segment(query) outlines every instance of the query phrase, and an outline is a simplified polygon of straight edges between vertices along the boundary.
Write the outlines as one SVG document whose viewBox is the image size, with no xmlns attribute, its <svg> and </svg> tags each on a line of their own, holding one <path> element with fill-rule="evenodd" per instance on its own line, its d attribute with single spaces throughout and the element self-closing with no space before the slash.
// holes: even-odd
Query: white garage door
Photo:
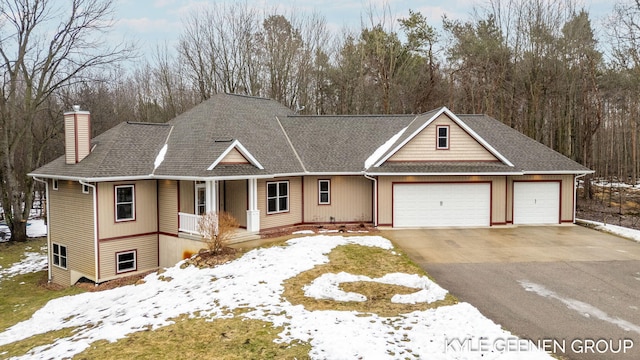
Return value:
<svg viewBox="0 0 640 360">
<path fill-rule="evenodd" d="M 514 193 L 513 220 L 514 224 L 559 224 L 560 194 L 560 182 L 514 182 Z"/>
<path fill-rule="evenodd" d="M 453 184 L 444 183 L 440 184 L 394 184 L 393 217 L 393 227 L 428 227 L 451 226 L 490 226 L 490 216 L 491 192 L 489 183 L 477 183 Z"/>
</svg>

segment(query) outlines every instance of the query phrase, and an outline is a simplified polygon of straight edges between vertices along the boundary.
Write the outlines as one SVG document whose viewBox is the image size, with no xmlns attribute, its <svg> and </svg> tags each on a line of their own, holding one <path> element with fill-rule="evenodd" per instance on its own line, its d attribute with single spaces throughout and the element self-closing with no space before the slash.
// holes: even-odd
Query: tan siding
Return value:
<svg viewBox="0 0 640 360">
<path fill-rule="evenodd" d="M 511 177 L 508 179 L 507 214 L 507 222 L 513 222 L 513 181 L 561 181 L 561 222 L 572 222 L 574 213 L 574 184 L 573 175 L 528 175 L 524 176 Z"/>
<path fill-rule="evenodd" d="M 492 182 L 492 187 L 491 205 L 492 216 L 491 220 L 493 224 L 500 224 L 505 222 L 506 211 L 505 204 L 506 195 L 505 180 L 504 176 L 401 176 L 387 176 L 378 178 L 378 221 L 379 225 L 392 225 L 392 209 L 393 205 L 392 186 L 393 183 L 406 182 L 455 182 L 459 183 L 464 182 Z"/>
<path fill-rule="evenodd" d="M 245 164 L 250 162 L 235 148 L 234 148 L 219 162 L 222 164 Z"/>
<path fill-rule="evenodd" d="M 158 201 L 159 231 L 165 233 L 174 234 L 178 234 L 178 185 L 177 181 L 169 180 L 158 180 Z"/>
<path fill-rule="evenodd" d="M 195 212 L 195 186 L 194 188 L 195 183 L 192 181 L 179 181 L 180 195 L 180 212 L 194 214 Z"/>
<path fill-rule="evenodd" d="M 64 123 L 65 131 L 65 162 L 68 164 L 73 164 L 76 162 L 75 141 L 75 120 L 74 114 L 65 114 L 64 118 L 65 124 Z"/>
<path fill-rule="evenodd" d="M 90 150 L 90 123 L 89 114 L 77 114 L 77 124 L 78 146 L 77 151 L 79 160 L 83 159 L 89 154 Z"/>
<path fill-rule="evenodd" d="M 332 216 L 336 222 L 372 222 L 372 181 L 367 179 L 362 176 L 343 176 L 323 177 L 309 176 L 304 178 L 304 222 L 308 223 L 319 222 L 330 222 Z M 330 205 L 322 205 L 318 204 L 318 179 L 330 180 Z"/>
<path fill-rule="evenodd" d="M 222 208 L 224 209 L 236 218 L 241 226 L 246 227 L 247 223 L 246 219 L 247 217 L 247 184 L 246 180 L 235 180 L 233 181 L 224 181 L 224 203 Z"/>
<path fill-rule="evenodd" d="M 157 196 L 156 181 L 152 180 L 145 180 L 141 181 L 100 183 L 98 193 L 99 215 L 99 239 L 105 239 L 149 233 L 158 231 L 157 206 Z M 135 220 L 115 222 L 115 201 L 114 188 L 119 185 L 135 185 L 134 193 L 135 197 Z"/>
<path fill-rule="evenodd" d="M 388 161 L 498 161 L 495 157 L 466 132 L 447 116 L 442 114 L 439 118 L 435 119 L 432 123 L 394 154 Z M 436 150 L 436 128 L 441 125 L 445 125 L 449 126 L 449 149 L 445 150 Z"/>
<path fill-rule="evenodd" d="M 158 267 L 158 236 L 156 234 L 115 240 L 100 241 L 100 282 L 118 277 L 134 275 L 134 274 L 155 269 Z M 116 253 L 130 250 L 136 250 L 137 271 L 120 274 L 116 274 Z"/>
<path fill-rule="evenodd" d="M 50 187 L 49 198 L 51 211 L 49 215 L 49 229 L 51 241 L 67 247 L 68 255 L 68 262 L 67 271 L 53 266 L 53 282 L 66 286 L 70 285 L 70 271 L 76 271 L 91 279 L 95 279 L 95 259 L 93 213 L 93 194 L 82 194 L 82 186 L 77 182 L 59 180 L 59 190 L 54 190 Z"/>
<path fill-rule="evenodd" d="M 283 226 L 298 224 L 302 222 L 302 183 L 301 178 L 297 177 L 292 178 L 281 178 L 265 180 L 258 180 L 257 187 L 258 205 L 258 209 L 260 212 L 260 225 L 261 229 L 265 229 Z M 267 214 L 267 207 L 266 186 L 267 182 L 278 181 L 284 181 L 289 180 L 289 212 L 276 214 Z"/>
</svg>

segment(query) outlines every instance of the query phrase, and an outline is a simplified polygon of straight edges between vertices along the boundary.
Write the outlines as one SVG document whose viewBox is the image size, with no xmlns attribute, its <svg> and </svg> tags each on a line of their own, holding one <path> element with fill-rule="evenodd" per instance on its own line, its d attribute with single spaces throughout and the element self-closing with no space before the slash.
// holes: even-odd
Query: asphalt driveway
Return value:
<svg viewBox="0 0 640 360">
<path fill-rule="evenodd" d="M 640 243 L 579 226 L 565 225 L 561 226 L 529 226 L 471 229 L 420 229 L 383 231 L 383 235 L 397 244 L 418 264 L 424 268 L 438 283 L 460 299 L 477 307 L 481 312 L 519 337 L 529 339 L 546 350 L 567 359 L 640 359 Z M 518 345 L 507 350 L 518 351 Z M 472 346 L 465 351 L 474 351 Z"/>
</svg>

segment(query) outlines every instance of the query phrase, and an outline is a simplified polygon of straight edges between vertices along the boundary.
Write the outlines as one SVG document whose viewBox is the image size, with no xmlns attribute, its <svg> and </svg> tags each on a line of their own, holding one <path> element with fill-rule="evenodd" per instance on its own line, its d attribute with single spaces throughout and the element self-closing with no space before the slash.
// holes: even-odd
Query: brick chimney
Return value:
<svg viewBox="0 0 640 360">
<path fill-rule="evenodd" d="M 74 164 L 79 162 L 86 157 L 90 153 L 91 141 L 90 112 L 86 111 L 81 111 L 79 105 L 73 105 L 73 111 L 64 113 L 65 137 L 65 158 L 67 164 Z"/>
</svg>

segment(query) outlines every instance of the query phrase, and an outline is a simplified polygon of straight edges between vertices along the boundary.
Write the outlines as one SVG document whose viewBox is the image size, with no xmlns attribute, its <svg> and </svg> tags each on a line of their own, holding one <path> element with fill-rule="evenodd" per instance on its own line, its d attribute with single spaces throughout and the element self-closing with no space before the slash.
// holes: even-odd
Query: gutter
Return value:
<svg viewBox="0 0 640 360">
<path fill-rule="evenodd" d="M 52 279 L 51 258 L 51 251 L 52 247 L 51 243 L 49 227 L 50 227 L 50 220 L 49 215 L 50 217 L 49 205 L 50 207 L 49 198 L 49 194 L 48 181 L 38 178 L 34 176 L 33 178 L 34 180 L 45 184 L 46 209 L 47 229 L 47 255 L 48 283 L 51 283 Z"/>
<path fill-rule="evenodd" d="M 98 238 L 98 230 L 97 207 L 97 187 L 82 180 L 78 180 L 80 184 L 93 188 L 92 194 L 93 198 L 93 217 L 94 225 L 93 223 L 94 237 L 94 243 L 95 265 L 95 283 L 98 284 L 99 282 L 99 273 Z"/>
<path fill-rule="evenodd" d="M 374 196 L 373 201 L 373 223 L 374 227 L 378 227 L 378 192 L 377 179 L 368 175 L 367 173 L 363 173 L 363 176 L 367 179 L 373 181 L 374 190 L 373 192 Z"/>
</svg>

